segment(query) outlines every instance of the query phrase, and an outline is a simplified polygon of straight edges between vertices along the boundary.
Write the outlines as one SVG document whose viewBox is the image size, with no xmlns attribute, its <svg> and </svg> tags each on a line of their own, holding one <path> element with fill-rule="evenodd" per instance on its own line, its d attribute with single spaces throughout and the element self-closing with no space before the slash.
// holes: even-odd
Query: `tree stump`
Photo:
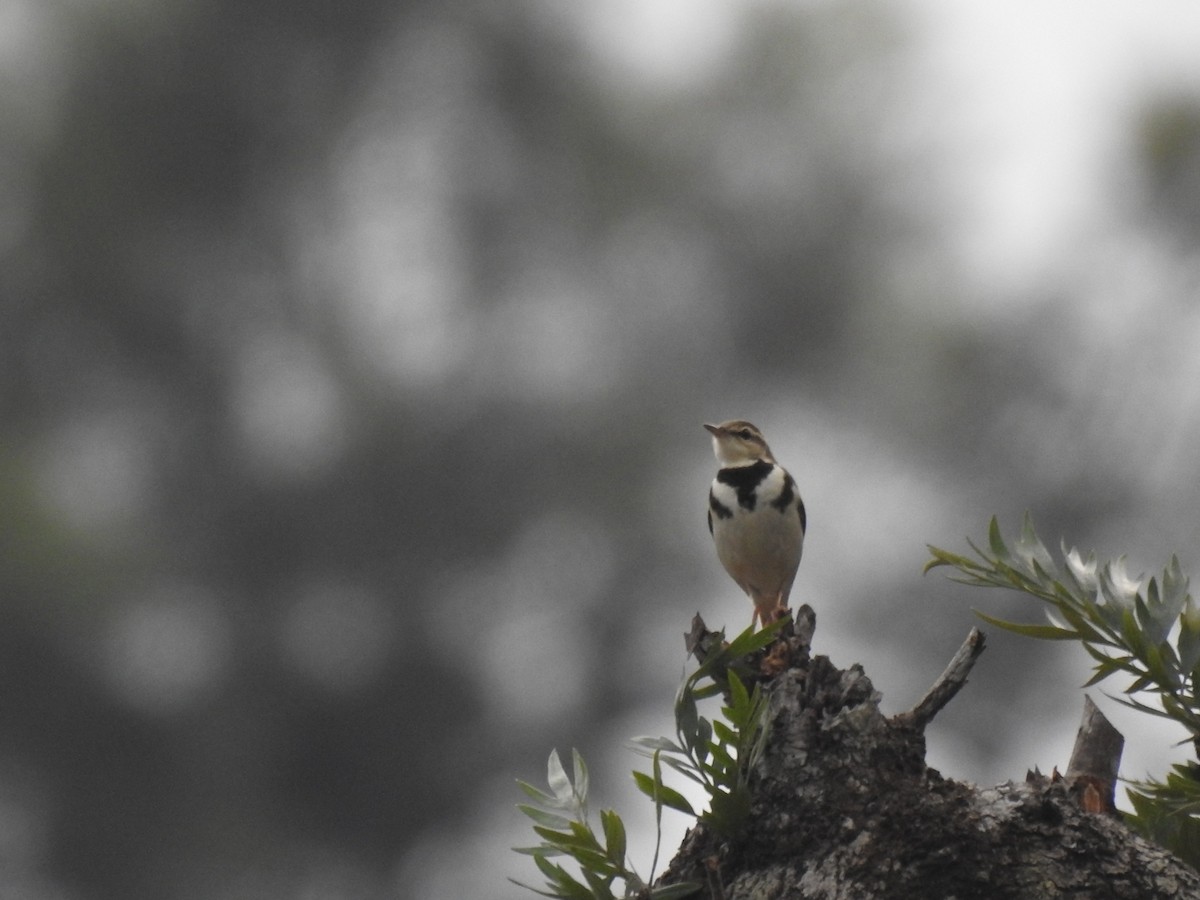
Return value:
<svg viewBox="0 0 1200 900">
<path fill-rule="evenodd" d="M 968 672 L 983 649 L 983 635 L 975 629 L 927 695 L 911 711 L 889 718 L 879 710 L 879 694 L 858 664 L 842 671 L 826 657 L 809 655 L 814 620 L 811 609 L 804 606 L 778 640 L 757 654 L 758 681 L 771 697 L 769 743 L 754 773 L 752 814 L 745 832 L 735 841 L 723 841 L 701 823 L 692 828 L 659 883 L 699 882 L 704 900 L 966 900 L 970 898 L 1127 898 L 1133 900 L 1200 898 L 1200 875 L 1175 857 L 1128 830 L 1109 804 L 1084 803 L 1079 787 L 1098 793 L 1091 768 L 1073 780 L 1030 774 L 1025 781 L 986 789 L 947 779 L 925 764 L 924 728 L 965 683 Z M 688 648 L 701 658 L 713 637 L 697 616 Z M 1116 762 L 1107 758 L 1099 768 L 1116 772 Z"/>
</svg>

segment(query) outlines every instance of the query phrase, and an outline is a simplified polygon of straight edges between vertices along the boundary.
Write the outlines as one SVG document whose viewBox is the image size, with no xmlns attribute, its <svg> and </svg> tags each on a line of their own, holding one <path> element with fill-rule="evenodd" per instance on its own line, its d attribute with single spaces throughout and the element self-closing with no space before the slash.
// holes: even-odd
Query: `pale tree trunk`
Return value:
<svg viewBox="0 0 1200 900">
<path fill-rule="evenodd" d="M 975 630 L 924 700 L 911 711 L 888 719 L 878 708 L 879 695 L 859 665 L 840 671 L 826 657 L 809 655 L 813 612 L 802 606 L 791 634 L 761 654 L 762 687 L 770 692 L 772 723 L 768 746 L 755 772 L 753 811 L 743 837 L 726 843 L 700 823 L 689 832 L 661 882 L 695 881 L 706 885 L 699 897 L 709 900 L 965 900 L 972 898 L 1172 900 L 1200 897 L 1200 875 L 1168 852 L 1132 833 L 1112 810 L 1111 799 L 1121 741 L 1090 705 L 1067 778 L 1030 775 L 1026 781 L 985 789 L 946 779 L 925 764 L 924 727 L 961 687 L 983 647 L 983 635 Z M 713 637 L 698 618 L 689 644 L 700 658 Z"/>
</svg>

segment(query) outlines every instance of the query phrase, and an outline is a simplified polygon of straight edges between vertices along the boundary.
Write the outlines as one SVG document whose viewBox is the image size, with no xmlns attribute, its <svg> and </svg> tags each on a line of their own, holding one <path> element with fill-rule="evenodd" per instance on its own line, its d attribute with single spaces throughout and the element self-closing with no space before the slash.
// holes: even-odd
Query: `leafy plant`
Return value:
<svg viewBox="0 0 1200 900">
<path fill-rule="evenodd" d="M 710 804 L 698 817 L 727 839 L 736 836 L 750 811 L 749 777 L 766 744 L 768 699 L 757 684 L 749 691 L 738 671 L 747 677 L 752 673 L 745 659 L 775 639 L 782 622 L 756 633 L 749 628 L 726 646 L 718 635 L 703 663 L 682 685 L 675 699 L 676 740 L 661 738 L 635 738 L 635 750 L 651 759 L 651 773 L 633 771 L 635 783 L 655 804 L 657 836 L 651 873 L 657 868 L 664 807 L 697 816 L 686 796 L 663 782 L 663 764 L 705 788 Z M 587 807 L 589 780 L 584 758 L 573 750 L 573 779 L 567 775 L 556 750 L 551 752 L 548 763 L 548 793 L 520 780 L 518 785 L 535 803 L 517 805 L 533 822 L 540 844 L 515 849 L 531 857 L 546 880 L 544 889 L 513 881 L 540 895 L 565 900 L 616 900 L 616 882 L 622 882 L 622 896 L 650 900 L 678 900 L 695 894 L 701 887 L 691 882 L 651 887 L 652 880 L 643 880 L 627 860 L 625 825 L 614 810 L 601 810 L 599 833 L 590 824 Z M 697 701 L 726 692 L 728 702 L 720 708 L 726 720 L 709 720 L 699 714 Z M 576 863 L 578 877 L 554 860 L 564 857 Z"/>
<path fill-rule="evenodd" d="M 624 823 L 613 810 L 600 811 L 601 834 L 597 834 L 590 823 L 587 811 L 588 775 L 584 759 L 578 751 L 573 751 L 574 781 L 567 775 L 556 749 L 549 756 L 547 778 L 551 793 L 544 792 L 523 781 L 517 783 L 537 805 L 519 804 L 518 808 L 534 821 L 534 832 L 543 839 L 539 845 L 515 849 L 520 853 L 530 855 L 547 881 L 545 891 L 512 879 L 516 883 L 543 896 L 571 900 L 616 900 L 612 885 L 619 879 L 625 883 L 624 897 L 634 896 L 651 900 L 673 900 L 689 896 L 699 888 L 693 884 L 680 884 L 651 889 L 626 860 L 626 835 Z M 577 864 L 582 882 L 552 859 L 561 856 L 569 857 Z"/>
<path fill-rule="evenodd" d="M 1078 641 L 1096 663 L 1088 687 L 1120 672 L 1132 678 L 1118 702 L 1140 711 L 1176 721 L 1186 729 L 1200 752 L 1200 610 L 1188 590 L 1188 580 L 1174 555 L 1159 577 L 1129 578 L 1123 556 L 1099 566 L 1093 552 L 1084 559 L 1077 549 L 1062 547 L 1063 566 L 1059 566 L 1037 536 L 1031 517 L 1026 513 L 1019 537 L 1011 547 L 1004 539 L 996 517 L 991 519 L 986 550 L 969 541 L 975 559 L 929 546 L 932 557 L 924 571 L 947 565 L 961 574 L 954 579 L 972 585 L 1010 588 L 1031 595 L 1046 604 L 1049 624 L 1009 622 L 975 610 L 982 619 L 998 627 L 1033 638 Z M 1135 782 L 1128 792 L 1134 811 L 1129 823 L 1194 865 L 1200 864 L 1200 765 L 1175 766 L 1164 781 Z M 1135 694 L 1154 699 L 1157 705 L 1138 699 Z"/>
<path fill-rule="evenodd" d="M 1195 867 L 1200 867 L 1200 795 L 1200 767 L 1195 763 L 1175 764 L 1164 781 L 1136 782 L 1126 791 L 1134 810 L 1132 822 L 1141 832 L 1174 852 Z"/>
<path fill-rule="evenodd" d="M 746 631 L 729 644 L 718 648 L 682 685 L 675 700 L 676 739 L 643 737 L 634 740 L 635 750 L 652 759 L 652 774 L 633 772 L 638 788 L 657 803 L 693 815 L 697 814 L 685 797 L 662 783 L 661 768 L 662 763 L 703 787 L 708 797 L 708 807 L 698 817 L 726 839 L 737 835 L 750 811 L 749 778 L 765 747 L 769 734 L 767 714 L 768 698 L 757 684 L 749 691 L 737 671 L 744 658 L 772 641 L 782 623 L 777 623 L 757 633 Z M 697 701 L 719 693 L 727 694 L 727 704 L 720 708 L 725 720 L 711 720 L 699 715 Z"/>
</svg>

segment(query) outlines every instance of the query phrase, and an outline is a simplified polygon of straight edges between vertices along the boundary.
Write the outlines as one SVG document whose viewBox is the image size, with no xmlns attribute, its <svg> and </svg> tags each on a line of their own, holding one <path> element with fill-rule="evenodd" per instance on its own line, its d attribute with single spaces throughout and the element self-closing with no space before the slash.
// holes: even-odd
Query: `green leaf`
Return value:
<svg viewBox="0 0 1200 900">
<path fill-rule="evenodd" d="M 1176 641 L 1177 651 L 1181 669 L 1185 672 L 1194 672 L 1200 662 L 1200 621 L 1195 614 L 1193 601 L 1190 595 L 1186 599 L 1185 608 L 1180 617 L 1180 630 Z"/>
<path fill-rule="evenodd" d="M 547 782 L 559 802 L 573 803 L 575 794 L 574 789 L 563 767 L 556 748 L 550 754 L 547 766 Z"/>
<path fill-rule="evenodd" d="M 585 849 L 603 852 L 603 848 L 589 825 L 584 822 L 576 821 L 572 821 L 569 826 L 577 845 Z"/>
<path fill-rule="evenodd" d="M 765 697 L 761 715 L 757 716 L 752 739 L 750 741 L 742 758 L 745 760 L 744 770 L 749 773 L 755 768 L 765 752 L 771 733 L 771 723 L 766 718 L 767 705 Z"/>
<path fill-rule="evenodd" d="M 593 900 L 616 900 L 610 886 L 615 876 L 602 877 L 584 868 L 582 872 L 589 886 Z"/>
<path fill-rule="evenodd" d="M 1133 657 L 1126 654 L 1114 654 L 1105 649 L 1102 649 L 1089 643 L 1083 643 L 1082 645 L 1085 651 L 1094 658 L 1097 662 L 1104 663 L 1112 662 L 1118 665 L 1121 670 L 1132 672 L 1136 674 L 1137 670 L 1133 666 Z"/>
<path fill-rule="evenodd" d="M 517 847 L 511 848 L 513 851 L 524 855 L 548 857 L 555 856 L 566 855 L 566 851 L 560 849 L 546 844 L 541 844 L 535 847 Z"/>
<path fill-rule="evenodd" d="M 656 784 L 655 779 L 646 773 L 634 771 L 633 776 L 636 785 L 641 792 L 656 802 L 662 805 L 693 816 L 696 814 L 689 801 L 682 794 L 667 786 L 660 781 Z"/>
<path fill-rule="evenodd" d="M 560 803 L 556 797 L 541 791 L 537 788 L 528 783 L 518 779 L 517 784 L 525 793 L 541 805 L 552 808 L 567 808 L 564 804 Z"/>
<path fill-rule="evenodd" d="M 1164 711 L 1140 702 L 1133 699 L 1105 694 L 1111 699 L 1120 704 L 1128 707 L 1157 717 L 1171 719 L 1171 715 Z"/>
<path fill-rule="evenodd" d="M 996 561 L 1004 561 L 1010 558 L 1010 554 L 1004 542 L 1001 532 L 997 517 L 993 516 L 989 524 L 989 545 Z"/>
<path fill-rule="evenodd" d="M 1147 644 L 1156 644 L 1163 638 L 1158 635 L 1158 623 L 1147 602 L 1139 593 L 1133 598 L 1135 618 L 1138 629 Z"/>
<path fill-rule="evenodd" d="M 685 684 L 677 695 L 675 707 L 675 718 L 677 733 L 684 747 L 694 747 L 698 736 L 698 712 L 695 694 Z"/>
<path fill-rule="evenodd" d="M 949 552 L 933 545 L 926 545 L 932 557 L 925 565 L 922 571 L 923 575 L 935 568 L 942 566 L 949 566 L 963 570 L 967 570 L 976 565 L 972 560 L 967 557 Z"/>
<path fill-rule="evenodd" d="M 1125 607 L 1122 611 L 1120 633 L 1123 643 L 1136 658 L 1143 659 L 1146 648 L 1145 636 L 1137 623 L 1134 611 L 1131 607 Z"/>
<path fill-rule="evenodd" d="M 728 674 L 728 680 L 730 696 L 730 707 L 726 709 L 726 715 L 738 725 L 743 724 L 734 717 L 749 710 L 749 695 L 745 686 L 735 673 L 731 671 Z"/>
<path fill-rule="evenodd" d="M 517 808 L 526 815 L 542 826 L 557 829 L 565 829 L 569 827 L 570 820 L 564 817 L 527 804 L 518 804 Z"/>
<path fill-rule="evenodd" d="M 1169 608 L 1176 609 L 1175 616 L 1182 610 L 1187 598 L 1189 580 L 1183 571 L 1178 556 L 1173 554 L 1162 576 L 1163 601 Z"/>
<path fill-rule="evenodd" d="M 700 718 L 697 739 L 694 749 L 694 757 L 697 764 L 702 766 L 708 757 L 709 751 L 709 744 L 712 738 L 713 726 L 706 718 Z"/>
<path fill-rule="evenodd" d="M 1153 620 L 1157 621 L 1157 615 L 1162 606 L 1161 600 L 1159 595 L 1156 577 L 1151 577 L 1147 583 L 1145 605 L 1148 616 Z"/>
<path fill-rule="evenodd" d="M 617 877 L 620 873 L 618 869 L 612 865 L 603 852 L 581 847 L 573 849 L 570 854 L 576 861 L 585 877 L 591 873 L 607 879 Z"/>
<path fill-rule="evenodd" d="M 601 810 L 600 815 L 601 823 L 605 838 L 607 856 L 614 864 L 623 867 L 626 853 L 626 833 L 624 825 L 618 814 L 612 810 Z"/>
<path fill-rule="evenodd" d="M 1170 564 L 1163 573 L 1162 582 L 1163 602 L 1166 616 L 1173 627 L 1175 621 L 1180 624 L 1181 631 L 1194 621 L 1193 601 L 1188 589 L 1188 579 L 1182 572 L 1177 557 L 1172 556 Z M 1184 670 L 1190 670 L 1191 666 L 1187 666 Z"/>
<path fill-rule="evenodd" d="M 648 756 L 654 751 L 660 751 L 677 754 L 685 754 L 684 748 L 675 742 L 665 737 L 658 737 L 640 736 L 632 739 L 631 743 L 637 746 L 633 749 L 642 754 Z"/>
<path fill-rule="evenodd" d="M 715 792 L 710 799 L 710 809 L 701 818 L 713 825 L 716 830 L 725 836 L 731 836 L 739 831 L 750 811 L 750 803 L 749 792 L 745 790 L 727 792 Z"/>
<path fill-rule="evenodd" d="M 714 773 L 718 780 L 725 777 L 726 773 L 736 772 L 737 768 L 736 761 L 730 753 L 724 744 L 714 743 L 710 745 L 712 755 L 710 763 L 706 766 L 706 770 Z"/>
<path fill-rule="evenodd" d="M 1111 659 L 1097 664 L 1093 676 L 1081 686 L 1085 688 L 1091 687 L 1114 674 L 1122 668 Z"/>
<path fill-rule="evenodd" d="M 686 757 L 681 759 L 668 756 L 660 758 L 661 763 L 669 767 L 673 770 L 695 782 L 702 784 L 704 783 L 703 779 L 700 774 L 700 770 L 697 766 L 691 759 Z"/>
<path fill-rule="evenodd" d="M 550 886 L 560 893 L 546 895 L 565 898 L 569 900 L 594 900 L 588 888 L 570 875 L 565 869 L 542 858 L 534 856 L 535 863 L 550 882 Z"/>
<path fill-rule="evenodd" d="M 574 848 L 574 838 L 570 830 L 571 823 L 568 822 L 567 828 L 559 829 L 538 825 L 533 826 L 533 831 L 550 846 L 567 853 L 572 853 Z"/>
<path fill-rule="evenodd" d="M 1027 623 L 1013 623 L 991 616 L 976 609 L 975 614 L 986 622 L 1000 628 L 1029 637 L 1046 640 L 1073 640 L 1078 637 L 1074 631 L 1056 626 Z"/>
<path fill-rule="evenodd" d="M 693 687 L 690 691 L 691 696 L 697 701 L 713 697 L 723 693 L 724 690 L 722 685 L 715 682 L 710 682 L 707 684 Z"/>
<path fill-rule="evenodd" d="M 774 641 L 789 620 L 785 617 L 763 627 L 755 633 L 752 626 L 741 633 L 730 642 L 728 649 L 729 655 L 735 659 L 749 655 L 765 647 Z"/>
<path fill-rule="evenodd" d="M 1161 674 L 1159 678 L 1159 686 L 1176 693 L 1184 687 L 1185 673 L 1181 670 L 1178 658 L 1173 647 L 1166 640 L 1149 648 L 1150 654 L 1156 665 L 1161 665 Z"/>
<path fill-rule="evenodd" d="M 1016 553 L 1026 568 L 1036 576 L 1038 580 L 1049 581 L 1052 573 L 1057 571 L 1050 555 L 1036 534 L 1031 515 L 1028 511 L 1024 514 L 1021 532 L 1016 544 Z"/>
<path fill-rule="evenodd" d="M 584 760 L 578 749 L 573 749 L 572 754 L 575 779 L 573 792 L 578 801 L 579 807 L 584 809 L 589 792 L 589 780 L 588 771 Z"/>
<path fill-rule="evenodd" d="M 736 732 L 728 725 L 721 721 L 717 720 L 712 723 L 713 733 L 721 744 L 728 745 L 736 745 L 738 736 Z"/>
<path fill-rule="evenodd" d="M 1126 791 L 1135 813 L 1126 817 L 1127 823 L 1135 830 L 1157 842 L 1193 866 L 1200 864 L 1200 818 L 1193 814 L 1200 796 L 1194 773 L 1181 766 L 1175 766 L 1164 782 L 1136 782 Z"/>
</svg>

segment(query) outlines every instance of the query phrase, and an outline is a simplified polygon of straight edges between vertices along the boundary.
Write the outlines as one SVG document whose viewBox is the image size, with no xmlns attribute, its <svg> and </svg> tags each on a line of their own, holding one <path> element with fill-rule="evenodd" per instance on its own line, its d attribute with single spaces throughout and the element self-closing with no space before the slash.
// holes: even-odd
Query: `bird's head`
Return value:
<svg viewBox="0 0 1200 900">
<path fill-rule="evenodd" d="M 717 425 L 704 423 L 704 427 L 712 434 L 714 452 L 720 464 L 728 466 L 747 465 L 759 460 L 775 462 L 771 452 L 760 430 L 751 423 L 741 420 L 730 420 Z"/>
</svg>

